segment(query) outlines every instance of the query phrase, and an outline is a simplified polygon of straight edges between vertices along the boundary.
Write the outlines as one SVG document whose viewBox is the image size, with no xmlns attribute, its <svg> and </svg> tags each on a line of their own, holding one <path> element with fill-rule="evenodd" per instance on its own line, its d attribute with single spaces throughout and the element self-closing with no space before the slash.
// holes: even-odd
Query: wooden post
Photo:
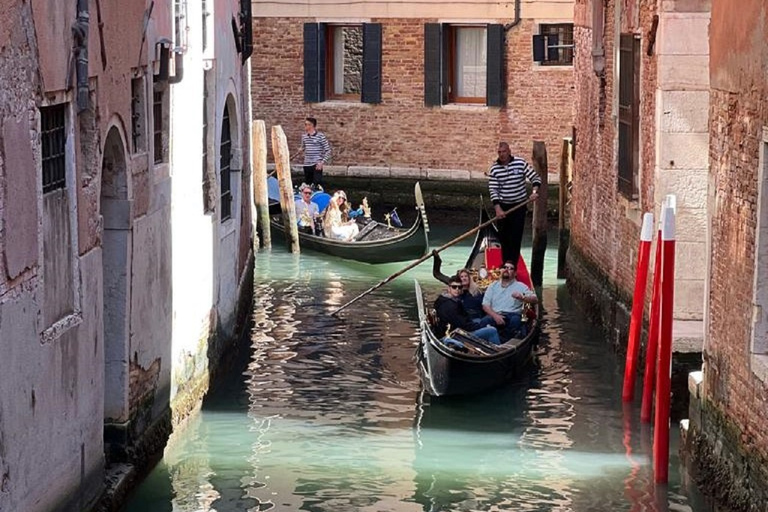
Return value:
<svg viewBox="0 0 768 512">
<path fill-rule="evenodd" d="M 566 257 L 570 236 L 570 232 L 567 221 L 568 199 L 568 189 L 571 177 L 571 161 L 572 139 L 568 137 L 563 138 L 559 174 L 559 191 L 558 214 L 558 229 L 559 235 L 558 254 L 557 277 L 559 279 L 565 278 Z"/>
<path fill-rule="evenodd" d="M 253 150 L 253 160 L 252 165 L 254 177 L 253 179 L 254 197 L 257 213 L 258 224 L 261 226 L 261 243 L 262 247 L 271 248 L 271 232 L 269 220 L 269 205 L 267 181 L 267 148 L 265 122 L 262 120 L 256 120 L 253 124 L 252 144 Z"/>
<path fill-rule="evenodd" d="M 282 218 L 284 223 L 287 242 L 289 243 L 291 252 L 295 254 L 300 252 L 297 221 L 295 209 L 295 204 L 291 174 L 290 155 L 286 137 L 280 125 L 276 125 L 272 127 L 271 134 L 273 153 L 276 167 L 280 190 L 280 200 L 282 211 Z"/>
<path fill-rule="evenodd" d="M 547 243 L 547 214 L 548 192 L 548 167 L 546 147 L 544 141 L 534 141 L 533 146 L 533 166 L 540 175 L 542 183 L 539 189 L 539 196 L 534 204 L 533 217 L 533 235 L 531 265 L 531 281 L 534 286 L 541 286 L 543 281 L 543 271 L 546 247 Z"/>
</svg>

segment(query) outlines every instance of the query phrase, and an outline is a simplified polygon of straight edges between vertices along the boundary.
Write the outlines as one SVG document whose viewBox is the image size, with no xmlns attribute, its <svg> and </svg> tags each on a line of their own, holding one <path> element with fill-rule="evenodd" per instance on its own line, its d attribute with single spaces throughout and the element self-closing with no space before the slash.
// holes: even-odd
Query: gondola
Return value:
<svg viewBox="0 0 768 512">
<path fill-rule="evenodd" d="M 308 249 L 351 260 L 372 264 L 390 263 L 417 259 L 425 255 L 429 249 L 428 231 L 429 227 L 420 186 L 417 182 L 415 188 L 415 200 L 418 213 L 412 226 L 408 229 L 395 227 L 372 219 L 360 224 L 360 231 L 353 241 L 342 241 L 299 231 L 299 243 L 302 249 Z M 273 215 L 270 219 L 271 229 L 285 238 L 285 227 L 281 215 Z"/>
<path fill-rule="evenodd" d="M 424 390 L 431 396 L 469 395 L 499 386 L 520 374 L 533 358 L 533 349 L 539 334 L 538 310 L 527 318 L 527 336 L 521 339 L 513 338 L 498 346 L 491 345 L 469 335 L 452 334 L 452 338 L 457 338 L 465 344 L 461 349 L 449 348 L 433 332 L 433 317 L 430 306 L 426 307 L 420 284 L 416 280 L 415 285 L 420 327 L 420 340 L 416 356 L 418 368 Z M 491 223 L 478 231 L 466 265 L 468 269 L 481 267 L 485 260 L 485 249 L 499 244 L 497 228 Z M 518 265 L 518 279 L 532 288 L 527 270 L 521 255 Z M 480 220 L 481 224 L 488 220 L 487 213 L 482 208 Z"/>
</svg>

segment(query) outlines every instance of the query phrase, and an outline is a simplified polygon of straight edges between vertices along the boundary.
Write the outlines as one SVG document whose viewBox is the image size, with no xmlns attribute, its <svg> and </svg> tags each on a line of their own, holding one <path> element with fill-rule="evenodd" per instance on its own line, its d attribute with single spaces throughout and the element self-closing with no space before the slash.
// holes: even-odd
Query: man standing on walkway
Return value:
<svg viewBox="0 0 768 512">
<path fill-rule="evenodd" d="M 322 175 L 324 164 L 330 162 L 331 156 L 331 149 L 330 144 L 326 137 L 323 133 L 316 130 L 317 120 L 312 117 L 307 117 L 304 124 L 306 133 L 302 134 L 301 144 L 298 154 L 304 153 L 304 165 L 305 183 L 309 185 L 317 185 L 322 187 L 323 183 Z"/>
<path fill-rule="evenodd" d="M 532 193 L 529 199 L 534 200 L 538 197 L 538 191 L 541 184 L 541 178 L 529 163 L 523 158 L 512 156 L 508 142 L 500 142 L 498 146 L 498 158 L 490 168 L 489 175 L 489 189 L 490 197 L 495 207 L 496 216 L 501 219 L 497 222 L 504 261 L 513 261 L 517 266 L 527 211 L 527 207 L 523 206 L 508 215 L 503 213 L 527 201 L 528 197 L 526 186 L 526 178 L 532 183 Z"/>
</svg>

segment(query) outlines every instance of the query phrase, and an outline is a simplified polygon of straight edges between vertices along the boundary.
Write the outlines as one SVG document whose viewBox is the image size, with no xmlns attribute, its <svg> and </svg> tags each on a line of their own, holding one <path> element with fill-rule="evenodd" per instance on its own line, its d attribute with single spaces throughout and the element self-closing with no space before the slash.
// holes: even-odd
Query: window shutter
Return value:
<svg viewBox="0 0 768 512">
<path fill-rule="evenodd" d="M 538 62 L 543 62 L 546 58 L 546 36 L 542 34 L 538 34 L 533 36 L 533 61 Z"/>
<path fill-rule="evenodd" d="M 321 102 L 325 100 L 325 60 L 326 56 L 325 47 L 325 25 L 314 23 L 304 23 L 304 101 L 308 103 Z"/>
<path fill-rule="evenodd" d="M 241 59 L 244 64 L 252 54 L 253 50 L 253 36 L 252 27 L 253 21 L 251 0 L 241 0 L 240 11 L 240 20 L 242 40 L 242 54 Z"/>
<path fill-rule="evenodd" d="M 487 61 L 486 65 L 487 77 L 486 91 L 487 95 L 486 102 L 488 106 L 503 106 L 504 102 L 504 33 L 503 26 L 499 24 L 489 24 L 487 27 Z"/>
<path fill-rule="evenodd" d="M 424 56 L 425 56 L 424 67 L 425 105 L 430 106 L 438 106 L 442 104 L 441 85 L 442 66 L 441 63 L 442 46 L 441 42 L 442 36 L 442 29 L 440 24 L 434 23 L 425 23 Z"/>
<path fill-rule="evenodd" d="M 365 23 L 363 26 L 363 56 L 362 79 L 362 90 L 361 101 L 364 103 L 381 103 L 381 70 L 382 64 L 381 60 L 382 48 L 382 28 L 381 24 Z"/>
</svg>

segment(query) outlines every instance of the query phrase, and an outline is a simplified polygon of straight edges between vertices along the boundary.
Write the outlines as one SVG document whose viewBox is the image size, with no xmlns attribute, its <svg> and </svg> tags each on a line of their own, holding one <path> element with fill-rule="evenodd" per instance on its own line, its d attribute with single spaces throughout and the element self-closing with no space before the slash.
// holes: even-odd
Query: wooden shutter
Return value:
<svg viewBox="0 0 768 512">
<path fill-rule="evenodd" d="M 640 41 L 631 34 L 621 34 L 620 38 L 619 85 L 619 143 L 618 166 L 618 188 L 621 193 L 630 198 L 636 198 L 638 189 L 639 163 L 639 109 L 640 87 L 639 81 L 640 73 Z"/>
<path fill-rule="evenodd" d="M 487 59 L 486 68 L 487 76 L 486 93 L 487 95 L 486 102 L 488 106 L 503 106 L 504 102 L 504 33 L 503 26 L 499 24 L 487 24 Z"/>
<path fill-rule="evenodd" d="M 363 26 L 363 54 L 362 77 L 362 90 L 361 101 L 365 103 L 381 103 L 382 34 L 382 28 L 381 24 L 375 23 L 365 23 Z"/>
<path fill-rule="evenodd" d="M 424 54 L 425 58 L 424 67 L 425 105 L 430 106 L 438 106 L 442 104 L 441 78 L 442 74 L 442 28 L 440 24 L 434 23 L 425 23 L 424 48 Z"/>
<path fill-rule="evenodd" d="M 241 30 L 242 40 L 241 46 L 242 50 L 242 56 L 241 54 L 242 63 L 245 63 L 252 54 L 253 50 L 253 36 L 252 27 L 253 21 L 251 0 L 241 0 L 240 11 Z"/>
<path fill-rule="evenodd" d="M 308 103 L 317 102 L 321 102 L 325 100 L 325 77 L 326 65 L 325 61 L 326 57 L 325 44 L 325 25 L 316 23 L 304 23 L 304 101 Z"/>
<path fill-rule="evenodd" d="M 546 58 L 546 36 L 542 34 L 533 35 L 533 62 L 543 62 Z"/>
</svg>

